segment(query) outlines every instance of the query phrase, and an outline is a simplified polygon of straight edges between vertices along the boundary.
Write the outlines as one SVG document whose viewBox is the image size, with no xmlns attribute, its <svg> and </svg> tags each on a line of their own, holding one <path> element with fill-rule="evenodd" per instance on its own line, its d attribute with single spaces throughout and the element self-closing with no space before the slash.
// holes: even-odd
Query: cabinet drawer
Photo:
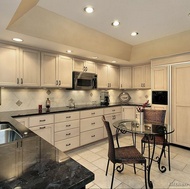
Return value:
<svg viewBox="0 0 190 189">
<path fill-rule="evenodd" d="M 91 118 L 83 119 L 80 120 L 80 131 L 82 132 L 98 128 L 103 127 L 103 123 L 102 118 L 100 115 L 99 117 L 95 117 Z"/>
<path fill-rule="evenodd" d="M 55 142 L 55 147 L 62 151 L 67 151 L 77 147 L 79 147 L 79 136 L 78 136 L 64 140 L 60 140 L 62 141 Z"/>
<path fill-rule="evenodd" d="M 79 119 L 79 112 L 70 112 L 66 113 L 61 113 L 55 114 L 55 122 L 60 122 L 74 120 Z"/>
<path fill-rule="evenodd" d="M 66 130 L 64 131 L 60 131 L 55 133 L 55 141 L 59 141 L 62 140 L 76 136 L 80 135 L 79 134 L 79 128 L 75 128 L 75 129 Z"/>
<path fill-rule="evenodd" d="M 118 107 L 114 107 L 104 108 L 104 114 L 108 114 L 117 113 L 121 112 L 121 107 L 120 106 Z"/>
<path fill-rule="evenodd" d="M 73 121 L 65 122 L 55 123 L 55 132 L 60 131 L 71 129 L 78 127 L 79 127 L 79 120 L 75 120 Z"/>
<path fill-rule="evenodd" d="M 80 142 L 81 145 L 84 145 L 98 140 L 103 139 L 103 128 L 99 128 L 97 129 L 93 129 L 95 130 L 88 131 L 81 133 Z"/>
<path fill-rule="evenodd" d="M 45 115 L 41 116 L 35 116 L 29 117 L 29 128 L 35 126 L 41 125 L 50 124 L 54 122 L 54 116 L 52 115 Z"/>
<path fill-rule="evenodd" d="M 91 109 L 93 110 L 89 110 L 81 111 L 80 114 L 80 118 L 86 118 L 90 117 L 99 116 L 103 115 L 103 109 Z"/>
</svg>

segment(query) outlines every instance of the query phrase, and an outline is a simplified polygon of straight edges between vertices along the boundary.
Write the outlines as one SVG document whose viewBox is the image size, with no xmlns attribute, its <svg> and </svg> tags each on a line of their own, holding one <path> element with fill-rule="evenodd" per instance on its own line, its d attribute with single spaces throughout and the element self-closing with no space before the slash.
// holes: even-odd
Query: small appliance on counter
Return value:
<svg viewBox="0 0 190 189">
<path fill-rule="evenodd" d="M 109 92 L 107 91 L 101 91 L 100 94 L 100 103 L 101 105 L 105 105 L 108 106 L 110 101 L 109 96 Z"/>
</svg>

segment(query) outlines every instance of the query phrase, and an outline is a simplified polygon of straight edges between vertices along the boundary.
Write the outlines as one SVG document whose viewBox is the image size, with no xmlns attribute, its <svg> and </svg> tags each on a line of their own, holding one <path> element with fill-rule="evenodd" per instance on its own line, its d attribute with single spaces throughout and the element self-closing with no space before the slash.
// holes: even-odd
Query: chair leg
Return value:
<svg viewBox="0 0 190 189">
<path fill-rule="evenodd" d="M 136 168 L 135 163 L 133 164 L 134 172 L 136 175 Z"/>
<path fill-rule="evenodd" d="M 115 164 L 114 162 L 113 167 L 112 178 L 111 185 L 110 189 L 114 188 L 113 187 L 113 184 L 115 171 Z"/>
<path fill-rule="evenodd" d="M 147 185 L 147 176 L 146 172 L 147 174 L 146 167 L 146 161 L 144 164 L 144 172 L 145 184 L 145 188 L 147 189 L 148 188 Z"/>
<path fill-rule="evenodd" d="M 107 162 L 106 174 L 105 175 L 107 176 L 109 165 L 109 160 L 110 162 L 109 158 Z"/>
<path fill-rule="evenodd" d="M 145 150 L 145 143 L 141 142 L 141 154 L 144 154 Z"/>
<path fill-rule="evenodd" d="M 169 171 L 171 171 L 170 158 L 170 145 L 168 145 L 168 161 Z"/>
</svg>

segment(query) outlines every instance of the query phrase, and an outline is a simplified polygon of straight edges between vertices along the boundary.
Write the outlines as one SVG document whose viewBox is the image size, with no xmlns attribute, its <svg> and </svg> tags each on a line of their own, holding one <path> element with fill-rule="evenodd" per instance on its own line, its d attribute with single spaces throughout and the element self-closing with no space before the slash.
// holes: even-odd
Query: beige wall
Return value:
<svg viewBox="0 0 190 189">
<path fill-rule="evenodd" d="M 133 63 L 150 62 L 151 59 L 161 57 L 167 56 L 184 53 L 186 52 L 190 52 L 190 31 L 186 31 L 181 33 L 166 37 L 152 41 L 144 43 L 139 45 L 133 46 L 131 55 L 130 62 Z"/>
</svg>

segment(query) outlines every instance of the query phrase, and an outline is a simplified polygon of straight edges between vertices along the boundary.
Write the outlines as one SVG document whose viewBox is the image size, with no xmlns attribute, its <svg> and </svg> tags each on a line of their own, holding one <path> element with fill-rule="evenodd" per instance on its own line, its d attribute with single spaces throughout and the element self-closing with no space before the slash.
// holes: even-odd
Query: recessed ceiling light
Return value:
<svg viewBox="0 0 190 189">
<path fill-rule="evenodd" d="M 87 7 L 85 7 L 84 10 L 86 13 L 93 13 L 94 11 L 93 7 L 89 6 Z"/>
<path fill-rule="evenodd" d="M 112 60 L 112 63 L 116 63 L 116 61 L 114 60 Z"/>
<path fill-rule="evenodd" d="M 116 27 L 120 25 L 120 22 L 118 20 L 114 20 L 116 21 L 112 22 L 112 26 Z"/>
<path fill-rule="evenodd" d="M 68 53 L 69 53 L 73 52 L 70 50 L 65 51 Z"/>
<path fill-rule="evenodd" d="M 138 32 L 133 32 L 132 31 L 131 36 L 135 36 L 138 35 Z"/>
<path fill-rule="evenodd" d="M 11 40 L 18 42 L 22 42 L 23 40 L 19 38 L 14 38 Z"/>
</svg>

